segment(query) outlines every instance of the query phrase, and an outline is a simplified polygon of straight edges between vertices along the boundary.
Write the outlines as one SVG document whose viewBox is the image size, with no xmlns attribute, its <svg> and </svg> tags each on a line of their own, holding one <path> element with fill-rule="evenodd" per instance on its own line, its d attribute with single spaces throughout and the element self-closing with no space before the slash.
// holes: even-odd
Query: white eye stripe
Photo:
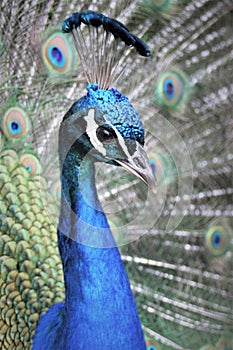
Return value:
<svg viewBox="0 0 233 350">
<path fill-rule="evenodd" d="M 131 155 L 130 155 L 126 144 L 124 139 L 120 133 L 117 129 L 116 127 L 115 127 L 111 124 L 112 129 L 114 130 L 117 136 L 117 139 L 120 146 L 127 158 L 131 158 Z M 108 123 L 110 122 L 105 118 L 104 118 L 107 124 Z"/>
<path fill-rule="evenodd" d="M 113 128 L 118 136 L 118 141 L 123 151 L 126 156 L 126 158 L 129 162 L 130 163 L 137 164 L 138 162 L 138 169 L 145 169 L 146 171 L 146 165 L 142 156 L 142 151 L 144 154 L 145 152 L 145 151 L 143 152 L 143 148 L 139 143 L 135 141 L 136 143 L 136 149 L 134 153 L 132 154 L 129 153 L 128 148 L 123 137 L 121 135 L 114 126 Z"/>
<path fill-rule="evenodd" d="M 86 132 L 88 135 L 93 146 L 104 156 L 106 156 L 106 150 L 103 145 L 98 139 L 96 133 L 96 131 L 99 126 L 95 121 L 94 117 L 95 115 L 95 111 L 94 109 L 90 109 L 88 112 L 88 115 L 84 117 L 84 119 L 86 122 L 87 123 Z"/>
<path fill-rule="evenodd" d="M 96 130 L 97 130 L 99 126 L 95 121 L 95 110 L 91 108 L 88 112 L 88 115 L 84 117 L 84 119 L 87 123 L 86 132 L 88 135 L 92 144 L 95 148 L 97 150 L 105 157 L 107 153 L 104 144 L 100 142 L 96 134 Z M 125 141 L 123 137 L 117 129 L 116 127 L 111 124 L 111 128 L 115 131 L 117 137 L 116 142 L 119 142 L 118 143 L 122 150 L 125 155 L 126 159 L 130 160 L 137 155 L 138 151 L 137 146 L 135 153 L 132 155 L 130 154 L 127 146 Z M 109 124 L 109 122 L 103 115 L 103 122 L 107 124 Z"/>
</svg>

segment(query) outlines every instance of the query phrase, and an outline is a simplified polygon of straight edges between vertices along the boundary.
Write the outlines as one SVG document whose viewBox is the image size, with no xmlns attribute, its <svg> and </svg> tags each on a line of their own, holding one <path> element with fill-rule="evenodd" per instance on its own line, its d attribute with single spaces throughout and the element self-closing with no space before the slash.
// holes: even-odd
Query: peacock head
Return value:
<svg viewBox="0 0 233 350">
<path fill-rule="evenodd" d="M 92 84 L 87 87 L 87 95 L 77 101 L 66 114 L 61 125 L 59 138 L 62 143 L 60 150 L 60 161 L 65 159 L 65 155 L 71 152 L 79 163 L 88 155 L 95 162 L 104 162 L 123 167 L 135 175 L 155 191 L 156 183 L 150 163 L 144 150 L 144 129 L 140 118 L 138 114 L 129 102 L 128 98 L 115 89 L 106 90 L 104 89 L 99 89 L 97 84 Z"/>
</svg>

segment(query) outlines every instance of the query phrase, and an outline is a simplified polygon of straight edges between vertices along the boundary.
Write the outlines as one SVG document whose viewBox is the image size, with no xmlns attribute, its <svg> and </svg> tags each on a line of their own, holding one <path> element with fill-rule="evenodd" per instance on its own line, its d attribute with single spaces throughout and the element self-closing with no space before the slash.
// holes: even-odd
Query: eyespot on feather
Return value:
<svg viewBox="0 0 233 350">
<path fill-rule="evenodd" d="M 61 187 L 61 183 L 60 179 L 57 179 L 53 184 L 52 182 L 51 188 L 53 196 L 57 204 L 60 205 L 61 195 L 62 188 Z"/>
<path fill-rule="evenodd" d="M 154 6 L 155 6 L 160 9 L 166 10 L 170 8 L 173 5 L 171 4 L 175 1 L 167 0 L 154 0 L 150 2 L 154 4 Z"/>
<path fill-rule="evenodd" d="M 177 11 L 178 5 L 178 1 L 176 0 L 144 0 L 141 5 L 143 12 L 147 13 L 150 17 L 152 17 L 157 20 L 170 19 L 172 15 L 174 15 Z"/>
<path fill-rule="evenodd" d="M 174 71 L 170 70 L 172 71 L 167 71 L 162 74 L 159 78 L 156 85 L 155 92 L 154 96 L 157 104 L 162 107 L 173 110 L 179 110 L 183 108 L 186 104 L 190 95 L 191 87 L 190 81 L 185 73 L 180 71 Z"/>
<path fill-rule="evenodd" d="M 157 152 L 152 152 L 148 153 L 148 157 L 151 165 L 152 170 L 157 181 L 158 185 L 166 184 L 167 185 L 175 180 L 177 176 L 176 168 L 171 156 L 170 155 L 165 149 L 162 149 L 158 148 Z"/>
<path fill-rule="evenodd" d="M 31 125 L 29 117 L 24 110 L 18 107 L 11 107 L 4 113 L 3 117 L 2 128 L 5 135 L 8 139 L 15 140 L 15 141 L 20 140 L 27 135 Z"/>
<path fill-rule="evenodd" d="M 227 230 L 224 226 L 213 226 L 206 232 L 205 241 L 208 250 L 210 254 L 216 256 L 214 257 L 220 256 L 226 253 L 228 249 L 229 243 L 229 234 Z"/>
<path fill-rule="evenodd" d="M 161 349 L 158 343 L 150 339 L 147 339 L 146 342 L 146 350 L 161 350 Z"/>
<path fill-rule="evenodd" d="M 217 350 L 214 346 L 210 345 L 207 345 L 203 347 L 199 350 Z"/>
<path fill-rule="evenodd" d="M 165 161 L 161 155 L 157 153 L 149 153 L 148 155 L 150 164 L 154 174 L 159 184 L 159 181 L 160 183 L 162 176 L 163 178 L 166 172 L 166 165 Z"/>
<path fill-rule="evenodd" d="M 39 159 L 34 155 L 29 153 L 27 154 L 23 154 L 20 158 L 20 164 L 24 166 L 26 169 L 31 175 L 38 174 L 41 172 L 41 165 Z"/>
<path fill-rule="evenodd" d="M 55 32 L 47 38 L 42 44 L 42 58 L 45 65 L 51 74 L 55 74 L 60 75 L 67 74 L 70 70 L 72 66 L 73 55 L 73 51 L 70 43 L 63 33 Z"/>
<path fill-rule="evenodd" d="M 216 345 L 217 347 L 217 349 L 222 350 L 233 350 L 233 341 L 230 339 L 225 338 L 221 338 Z"/>
</svg>

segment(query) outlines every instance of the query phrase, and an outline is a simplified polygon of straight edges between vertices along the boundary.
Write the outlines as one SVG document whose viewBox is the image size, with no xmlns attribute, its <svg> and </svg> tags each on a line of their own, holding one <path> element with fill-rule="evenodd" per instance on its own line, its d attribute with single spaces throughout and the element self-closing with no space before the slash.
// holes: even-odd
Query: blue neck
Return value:
<svg viewBox="0 0 233 350">
<path fill-rule="evenodd" d="M 59 226 L 60 230 L 75 241 L 86 245 L 101 248 L 115 247 L 116 244 L 109 227 L 107 220 L 97 196 L 95 181 L 95 166 L 93 160 L 87 158 L 83 161 L 78 160 L 76 155 L 68 154 L 63 166 L 62 175 L 62 186 L 63 190 L 61 204 L 60 222 Z"/>
<path fill-rule="evenodd" d="M 62 184 L 64 193 L 62 197 L 59 229 L 58 234 L 59 249 L 62 260 L 64 273 L 66 295 L 65 300 L 64 313 L 66 328 L 72 330 L 69 334 L 69 342 L 78 342 L 81 349 L 87 347 L 92 349 L 91 344 L 95 345 L 95 349 L 121 349 L 138 350 L 145 349 L 143 335 L 134 300 L 126 273 L 113 237 L 97 196 L 95 182 L 95 174 L 93 161 L 89 160 L 81 162 L 77 161 L 77 157 L 70 153 L 64 163 L 62 174 Z M 66 236 L 73 237 L 74 241 Z M 67 233 L 64 236 L 61 231 Z M 77 165 L 73 166 L 75 161 Z"/>
</svg>

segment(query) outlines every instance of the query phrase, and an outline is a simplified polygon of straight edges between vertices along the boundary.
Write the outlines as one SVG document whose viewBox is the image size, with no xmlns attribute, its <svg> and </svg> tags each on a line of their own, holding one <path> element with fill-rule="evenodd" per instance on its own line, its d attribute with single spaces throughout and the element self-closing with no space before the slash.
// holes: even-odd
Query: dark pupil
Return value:
<svg viewBox="0 0 233 350">
<path fill-rule="evenodd" d="M 17 122 L 12 122 L 12 126 L 11 124 L 13 130 L 18 130 L 19 126 Z"/>
<path fill-rule="evenodd" d="M 58 48 L 54 47 L 52 50 L 52 55 L 54 59 L 56 59 L 57 62 L 61 62 L 62 58 L 62 54 L 60 50 Z"/>
<path fill-rule="evenodd" d="M 216 244 L 219 244 L 220 242 L 220 236 L 218 235 L 216 235 L 214 239 Z"/>
<path fill-rule="evenodd" d="M 166 89 L 168 93 L 168 94 L 172 94 L 174 92 L 174 88 L 172 83 L 168 83 Z"/>
<path fill-rule="evenodd" d="M 156 167 L 154 162 L 152 160 L 150 163 L 152 170 L 152 171 L 155 175 L 156 171 Z"/>
<path fill-rule="evenodd" d="M 115 138 L 115 134 L 114 131 L 111 131 L 103 127 L 99 127 L 97 130 L 97 135 L 98 139 L 102 142 L 106 142 L 111 141 Z"/>
<path fill-rule="evenodd" d="M 103 140 L 107 140 L 112 137 L 111 133 L 107 130 L 103 129 L 100 133 Z"/>
</svg>

